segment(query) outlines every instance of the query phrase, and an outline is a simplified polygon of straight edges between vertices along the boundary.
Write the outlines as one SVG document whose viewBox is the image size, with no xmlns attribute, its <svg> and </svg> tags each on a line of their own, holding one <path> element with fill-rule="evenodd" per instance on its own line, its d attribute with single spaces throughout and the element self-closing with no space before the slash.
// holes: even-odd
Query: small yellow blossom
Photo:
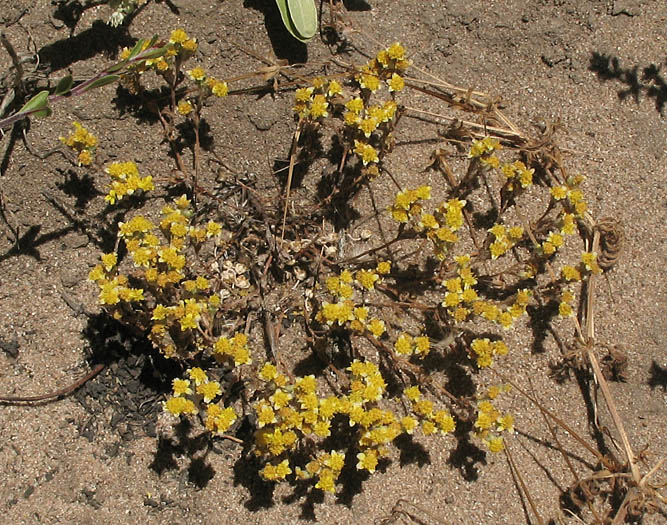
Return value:
<svg viewBox="0 0 667 525">
<path fill-rule="evenodd" d="M 209 382 L 202 383 L 197 386 L 196 390 L 198 394 L 202 395 L 205 403 L 209 403 L 216 397 L 221 394 L 221 390 L 220 385 L 217 381 L 211 381 Z"/>
<path fill-rule="evenodd" d="M 193 80 L 197 82 L 202 82 L 205 80 L 206 76 L 204 69 L 200 67 L 197 67 L 193 69 L 188 71 L 187 72 L 188 76 Z"/>
<path fill-rule="evenodd" d="M 175 379 L 172 381 L 173 391 L 175 396 L 179 396 L 187 394 L 192 394 L 192 390 L 190 387 L 190 381 L 186 379 Z"/>
<path fill-rule="evenodd" d="M 405 85 L 404 80 L 401 76 L 394 72 L 391 77 L 387 82 L 390 92 L 397 92 L 403 90 Z"/>
</svg>

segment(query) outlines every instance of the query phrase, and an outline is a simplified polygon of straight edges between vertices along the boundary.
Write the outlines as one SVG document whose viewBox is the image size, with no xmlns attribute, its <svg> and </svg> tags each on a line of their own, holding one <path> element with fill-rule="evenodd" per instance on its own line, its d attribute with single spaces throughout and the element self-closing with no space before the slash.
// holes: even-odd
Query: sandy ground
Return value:
<svg viewBox="0 0 667 525">
<path fill-rule="evenodd" d="M 626 243 L 620 262 L 600 283 L 597 299 L 596 335 L 601 344 L 616 345 L 629 357 L 625 380 L 610 385 L 635 452 L 647 447 L 643 474 L 667 454 L 667 377 L 665 272 L 667 217 L 666 126 L 667 5 L 649 0 L 565 0 L 467 1 L 349 0 L 347 17 L 384 46 L 399 39 L 422 68 L 450 82 L 503 97 L 505 113 L 524 129 L 560 118 L 569 169 L 587 175 L 585 189 L 595 217 L 614 216 L 625 225 Z M 343 495 L 307 498 L 285 485 L 270 492 L 241 460 L 242 448 L 234 442 L 222 442 L 215 453 L 169 446 L 156 437 L 156 419 L 163 397 L 127 372 L 128 366 L 145 367 L 146 363 L 122 359 L 87 385 L 87 394 L 33 406 L 0 405 L 0 509 L 7 523 L 295 523 L 303 521 L 367 524 L 389 518 L 392 523 L 534 523 L 503 455 L 487 455 L 477 449 L 461 450 L 453 437 L 418 438 L 425 453 L 399 459 Z M 19 228 L 20 250 L 5 222 L 0 231 L 0 395 L 37 395 L 66 386 L 89 370 L 88 355 L 115 347 L 95 348 L 101 340 L 82 310 L 95 310 L 96 288 L 85 279 L 100 250 L 53 201 L 87 217 L 96 206 L 94 189 L 104 186 L 56 154 L 42 160 L 28 152 L 21 141 L 6 134 L 1 143 L 4 153 L 0 182 L 8 223 Z M 20 53 L 36 51 L 54 79 L 71 71 L 77 79 L 88 77 L 134 39 L 183 27 L 200 41 L 201 65 L 225 79 L 261 66 L 231 42 L 237 42 L 261 57 L 288 57 L 298 62 L 323 60 L 330 53 L 317 37 L 306 47 L 296 46 L 275 24 L 272 2 L 247 1 L 150 3 L 125 31 L 113 32 L 101 25 L 109 12 L 103 7 L 59 17 L 51 1 L 15 2 L 2 16 L 9 22 L 26 9 L 19 22 L 3 30 Z M 26 139 L 40 153 L 58 147 L 57 136 L 69 133 L 70 120 L 79 120 L 101 138 L 104 161 L 135 158 L 145 170 L 171 170 L 159 122 L 144 120 L 138 111 L 119 105 L 115 88 L 109 87 L 59 105 L 53 117 L 32 122 Z M 232 97 L 210 113 L 216 153 L 237 169 L 270 181 L 272 160 L 286 157 L 294 128 L 291 92 L 271 97 Z M 543 518 L 562 516 L 558 498 L 574 480 L 537 409 L 518 396 L 511 407 L 517 418 L 517 431 L 509 446 Z M 548 376 L 549 364 L 559 360 L 559 348 L 548 335 L 542 353 L 532 353 L 528 327 L 504 364 L 520 385 L 531 383 L 545 407 L 560 414 L 576 430 L 591 441 L 591 425 L 580 386 L 573 379 L 560 385 Z M 420 184 L 433 144 L 417 148 L 396 161 L 404 184 Z M 562 442 L 580 472 L 590 472 L 593 457 L 561 431 Z M 354 37 L 365 52 L 378 50 L 371 37 Z M 10 58 L 0 53 L 0 72 L 9 71 Z M 664 515 L 647 516 L 643 523 L 664 523 Z M 652 479 L 664 483 L 667 476 L 664 466 Z M 601 423 L 612 429 L 608 414 L 601 408 Z"/>
</svg>

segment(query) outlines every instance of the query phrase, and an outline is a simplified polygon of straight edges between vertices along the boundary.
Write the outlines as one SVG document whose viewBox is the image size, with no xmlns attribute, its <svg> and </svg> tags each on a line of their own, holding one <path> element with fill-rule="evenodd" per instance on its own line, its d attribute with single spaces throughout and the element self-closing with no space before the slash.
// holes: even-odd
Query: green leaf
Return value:
<svg viewBox="0 0 667 525">
<path fill-rule="evenodd" d="M 85 91 L 89 91 L 89 90 L 97 88 L 116 82 L 120 79 L 120 75 L 107 75 L 96 80 L 86 87 Z"/>
<path fill-rule="evenodd" d="M 106 69 L 107 73 L 113 73 L 120 70 L 124 68 L 125 66 L 129 61 L 128 59 L 125 59 Z"/>
<path fill-rule="evenodd" d="M 148 44 L 147 48 L 149 48 L 153 47 L 158 40 L 158 36 L 156 33 L 151 39 Z"/>
<path fill-rule="evenodd" d="M 137 41 L 137 42 L 130 52 L 128 59 L 130 60 L 136 56 L 141 52 L 145 39 L 141 39 Z"/>
<path fill-rule="evenodd" d="M 288 6 L 288 0 L 276 0 L 276 1 L 284 26 L 293 37 L 302 42 L 306 43 L 314 34 L 309 36 L 309 37 L 302 35 L 295 25 Z M 308 2 L 313 3 L 313 9 L 314 7 L 314 0 L 301 0 L 301 3 Z M 303 19 L 303 13 L 296 18 Z M 316 19 L 316 11 L 315 13 L 315 21 Z M 302 25 L 307 26 L 307 23 Z"/>
<path fill-rule="evenodd" d="M 287 0 L 290 18 L 296 30 L 301 37 L 303 42 L 309 40 L 316 34 L 318 22 L 317 17 L 317 9 L 314 0 Z"/>
<path fill-rule="evenodd" d="M 141 60 L 145 60 L 152 59 L 159 57 L 165 54 L 169 47 L 169 44 L 159 48 L 155 49 L 152 51 L 148 51 L 141 55 Z"/>
<path fill-rule="evenodd" d="M 73 79 L 71 75 L 69 75 L 62 78 L 58 83 L 55 89 L 54 95 L 61 95 L 66 93 L 70 91 L 73 84 Z"/>
<path fill-rule="evenodd" d="M 51 115 L 52 113 L 52 109 L 48 106 L 43 109 L 31 114 L 30 116 L 35 117 L 47 117 Z"/>
<path fill-rule="evenodd" d="M 23 106 L 19 112 L 22 113 L 29 112 L 45 108 L 47 106 L 49 93 L 48 90 L 43 90 L 36 95 L 32 98 Z"/>
</svg>

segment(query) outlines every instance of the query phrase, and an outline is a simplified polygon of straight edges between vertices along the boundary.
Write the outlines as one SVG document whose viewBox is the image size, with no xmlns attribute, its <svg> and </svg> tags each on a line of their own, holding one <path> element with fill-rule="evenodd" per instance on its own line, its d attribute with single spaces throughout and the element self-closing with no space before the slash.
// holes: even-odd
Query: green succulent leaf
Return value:
<svg viewBox="0 0 667 525">
<path fill-rule="evenodd" d="M 293 37 L 302 42 L 306 43 L 314 36 L 317 30 L 317 11 L 314 0 L 276 0 L 277 5 L 284 25 Z"/>
<path fill-rule="evenodd" d="M 60 80 L 56 86 L 54 94 L 57 95 L 62 95 L 69 92 L 71 90 L 73 83 L 73 79 L 71 75 L 67 75 Z"/>
<path fill-rule="evenodd" d="M 21 108 L 20 113 L 34 112 L 37 110 L 43 109 L 47 107 L 49 94 L 48 90 L 43 90 L 33 97 Z M 36 112 L 35 115 L 40 116 Z"/>
<path fill-rule="evenodd" d="M 318 22 L 317 17 L 317 9 L 314 0 L 287 0 L 287 4 L 289 9 L 289 14 L 296 29 L 303 39 L 309 40 L 316 34 Z"/>
</svg>

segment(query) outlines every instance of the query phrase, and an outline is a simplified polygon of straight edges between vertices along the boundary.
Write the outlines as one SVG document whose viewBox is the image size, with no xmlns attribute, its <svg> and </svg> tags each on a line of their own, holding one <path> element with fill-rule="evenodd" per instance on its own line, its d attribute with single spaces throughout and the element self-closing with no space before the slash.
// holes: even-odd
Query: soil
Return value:
<svg viewBox="0 0 667 525">
<path fill-rule="evenodd" d="M 4 220 L 0 224 L 0 396 L 32 396 L 63 389 L 101 362 L 106 368 L 74 393 L 52 402 L 0 405 L 0 472 L 0 509 L 7 523 L 433 523 L 536 523 L 530 504 L 503 454 L 490 455 L 473 443 L 453 436 L 419 437 L 399 444 L 400 454 L 371 476 L 350 479 L 338 496 L 262 483 L 242 444 L 222 439 L 212 450 L 184 424 L 165 431 L 161 404 L 178 369 L 98 311 L 96 286 L 86 280 L 100 253 L 114 248 L 113 226 L 122 212 L 103 213 L 104 173 L 90 173 L 72 163 L 58 140 L 76 119 L 100 138 L 100 163 L 131 159 L 155 178 L 162 195 L 174 166 L 159 120 L 120 88 L 107 86 L 57 104 L 53 116 L 14 127 L 1 139 L 0 182 Z M 363 32 L 348 35 L 355 48 L 369 55 L 399 39 L 413 62 L 439 78 L 502 98 L 503 112 L 526 131 L 557 120 L 570 171 L 587 174 L 585 189 L 593 216 L 618 218 L 625 227 L 625 243 L 619 262 L 599 281 L 596 302 L 596 339 L 626 358 L 620 379 L 609 384 L 634 452 L 644 451 L 639 465 L 643 475 L 667 455 L 667 303 L 665 261 L 667 257 L 667 80 L 667 3 L 648 0 L 458 0 L 419 2 L 408 0 L 346 0 L 346 18 Z M 319 36 L 304 46 L 284 33 L 273 1 L 150 2 L 122 27 L 107 26 L 108 6 L 82 8 L 80 1 L 1 1 L 0 18 L 4 34 L 19 54 L 34 54 L 40 63 L 26 62 L 26 85 L 36 92 L 70 72 L 78 80 L 91 77 L 137 39 L 181 27 L 199 40 L 200 52 L 194 59 L 218 78 L 229 79 L 266 66 L 279 58 L 304 67 L 292 75 L 312 75 L 332 53 Z M 206 108 L 206 168 L 199 184 L 213 193 L 233 179 L 251 184 L 264 195 L 279 201 L 286 181 L 272 172 L 286 164 L 295 127 L 292 90 L 275 93 L 236 93 Z M 588 379 L 575 376 L 558 383 L 549 371 L 563 356 L 550 330 L 538 344 L 527 323 L 514 340 L 504 370 L 594 446 L 599 427 L 619 439 L 601 397 L 596 405 Z M 575 480 L 537 407 L 517 395 L 512 406 L 518 432 L 508 441 L 513 459 L 542 518 L 575 523 L 563 495 Z M 424 170 L 437 143 L 434 131 L 414 121 L 398 134 L 392 169 L 404 186 L 444 185 L 439 175 Z M 329 218 L 324 228 L 344 219 L 353 234 L 380 224 L 371 220 L 373 208 L 389 202 L 393 188 L 379 177 Z M 327 165 L 315 163 L 294 180 L 294 210 L 311 198 Z M 595 458 L 561 429 L 558 441 L 581 476 L 590 475 Z M 294 337 L 279 341 L 281 354 L 306 357 Z M 0 52 L 0 72 L 9 86 L 11 58 Z M 643 523 L 665 523 L 665 505 L 657 513 L 645 515 Z M 664 464 L 649 480 L 658 487 L 667 481 Z M 427 110 L 442 111 L 433 99 L 415 97 Z M 251 435 L 243 426 L 234 429 L 241 438 Z M 325 22 L 328 18 L 329 2 L 321 2 Z M 596 522 L 585 509 L 581 519 Z M 263 336 L 261 325 L 250 333 Z"/>
</svg>

